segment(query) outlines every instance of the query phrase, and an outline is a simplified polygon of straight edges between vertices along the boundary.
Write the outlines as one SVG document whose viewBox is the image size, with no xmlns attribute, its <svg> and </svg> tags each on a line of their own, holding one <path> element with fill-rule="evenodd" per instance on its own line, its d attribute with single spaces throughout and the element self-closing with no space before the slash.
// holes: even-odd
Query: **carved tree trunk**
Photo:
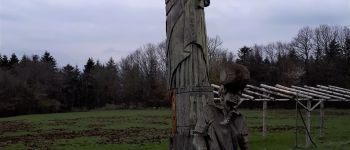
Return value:
<svg viewBox="0 0 350 150">
<path fill-rule="evenodd" d="M 172 129 L 173 135 L 170 142 L 170 149 L 179 150 L 190 150 L 194 149 L 192 142 L 192 137 L 191 132 L 194 128 L 196 123 L 198 114 L 201 113 L 203 106 L 213 99 L 212 89 L 210 86 L 208 78 L 208 59 L 207 40 L 204 15 L 204 0 L 166 0 L 166 8 L 167 20 L 166 24 L 167 34 L 167 56 L 168 76 L 170 95 L 170 99 L 172 103 L 173 119 L 173 125 Z"/>
</svg>

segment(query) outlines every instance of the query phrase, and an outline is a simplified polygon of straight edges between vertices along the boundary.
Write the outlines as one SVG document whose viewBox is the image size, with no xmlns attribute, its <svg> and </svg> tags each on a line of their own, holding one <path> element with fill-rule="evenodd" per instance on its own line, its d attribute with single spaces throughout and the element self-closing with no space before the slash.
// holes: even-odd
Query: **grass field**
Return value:
<svg viewBox="0 0 350 150">
<path fill-rule="evenodd" d="M 0 149 L 70 149 L 74 150 L 105 149 L 128 150 L 163 150 L 168 148 L 168 140 L 170 129 L 170 110 L 165 109 L 159 110 L 126 110 L 104 111 L 79 112 L 54 114 L 32 115 L 21 116 L 6 118 L 0 118 Z M 268 111 L 268 133 L 266 139 L 261 136 L 261 110 L 241 110 L 247 118 L 250 130 L 250 145 L 251 149 L 273 149 L 277 150 L 298 149 L 304 148 L 295 148 L 295 112 L 292 110 L 272 110 Z M 319 120 L 317 112 L 312 114 L 312 132 L 314 140 L 318 147 L 317 149 L 332 149 L 346 150 L 350 149 L 350 110 L 344 110 L 326 109 L 325 132 L 325 137 L 321 139 L 318 138 L 318 124 Z M 305 135 L 302 129 L 301 121 L 299 121 L 300 132 L 298 138 L 299 146 L 304 146 Z"/>
</svg>

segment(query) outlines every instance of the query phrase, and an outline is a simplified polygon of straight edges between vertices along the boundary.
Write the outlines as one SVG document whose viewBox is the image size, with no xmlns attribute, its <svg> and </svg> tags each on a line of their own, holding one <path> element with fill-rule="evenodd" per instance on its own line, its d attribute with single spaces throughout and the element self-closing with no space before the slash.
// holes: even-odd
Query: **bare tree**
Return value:
<svg viewBox="0 0 350 150">
<path fill-rule="evenodd" d="M 277 58 L 278 59 L 282 57 L 287 55 L 289 43 L 284 43 L 279 41 L 275 43 L 275 46 Z"/>
<path fill-rule="evenodd" d="M 326 25 L 321 25 L 317 28 L 316 28 L 314 33 L 315 35 L 313 38 L 314 43 L 315 47 L 314 52 L 316 55 L 316 59 L 319 59 L 319 57 L 323 57 L 324 56 L 328 53 L 330 53 L 329 50 L 329 46 L 332 41 L 340 39 L 339 38 L 339 27 L 337 26 L 333 26 L 333 27 Z"/>
<path fill-rule="evenodd" d="M 219 73 L 222 66 L 226 64 L 233 63 L 233 61 L 235 57 L 233 53 L 229 53 L 227 49 L 223 48 L 223 42 L 219 36 L 214 37 L 216 38 L 212 38 L 208 37 L 208 41 L 207 45 L 208 47 L 209 71 L 209 79 L 211 83 L 218 83 L 219 77 Z"/>
<path fill-rule="evenodd" d="M 214 37 L 216 38 L 212 38 L 208 37 L 208 50 L 209 60 L 210 60 L 215 57 L 217 56 L 218 52 L 222 50 L 222 46 L 223 42 L 219 36 Z"/>
<path fill-rule="evenodd" d="M 339 32 L 338 40 L 341 48 L 341 52 L 344 57 L 345 55 L 345 58 L 350 55 L 348 49 L 348 42 L 350 39 L 350 31 L 349 27 L 343 26 L 338 28 Z"/>
<path fill-rule="evenodd" d="M 167 67 L 166 62 L 167 62 L 166 51 L 166 43 L 167 42 L 163 41 L 162 42 L 158 44 L 156 51 L 158 60 L 158 68 L 160 69 L 160 73 L 161 72 L 164 79 L 166 78 L 166 72 L 167 68 L 165 67 Z"/>
<path fill-rule="evenodd" d="M 324 51 L 323 47 L 324 48 L 322 40 L 322 33 L 321 28 L 316 28 L 314 31 L 313 41 L 314 45 L 314 48 L 313 53 L 316 59 L 316 60 L 320 60 L 323 56 L 324 55 Z"/>
<path fill-rule="evenodd" d="M 303 27 L 305 28 L 300 29 L 296 37 L 293 39 L 292 44 L 292 45 L 295 49 L 297 54 L 303 61 L 303 65 L 302 67 L 305 73 L 304 77 L 304 81 L 307 81 L 310 75 L 309 74 L 309 60 L 312 55 L 313 43 L 312 44 L 313 35 L 313 31 L 312 29 L 308 27 Z"/>
<path fill-rule="evenodd" d="M 302 58 L 304 60 L 304 64 L 305 66 L 308 64 L 310 56 L 311 56 L 311 52 L 313 48 L 313 44 L 312 41 L 313 37 L 313 33 L 312 29 L 308 27 L 303 27 L 305 28 L 300 29 L 297 35 L 298 36 L 294 38 L 292 44 L 295 48 L 297 53 L 301 59 Z"/>
<path fill-rule="evenodd" d="M 275 46 L 274 43 L 269 43 L 268 45 L 264 46 L 263 47 L 264 51 L 266 55 L 266 56 L 271 63 L 272 63 L 276 60 L 274 59 L 275 57 L 275 48 L 274 50 Z"/>
</svg>

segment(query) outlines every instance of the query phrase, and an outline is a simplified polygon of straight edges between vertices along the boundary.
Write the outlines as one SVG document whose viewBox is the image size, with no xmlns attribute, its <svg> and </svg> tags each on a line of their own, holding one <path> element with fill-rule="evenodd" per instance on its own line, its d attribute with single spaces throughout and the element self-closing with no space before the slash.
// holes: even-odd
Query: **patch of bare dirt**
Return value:
<svg viewBox="0 0 350 150">
<path fill-rule="evenodd" d="M 1 121 L 0 124 L 0 135 L 2 135 L 6 133 L 13 132 L 25 131 L 29 131 L 33 129 L 33 125 L 29 123 L 27 123 L 20 121 Z"/>
<path fill-rule="evenodd" d="M 46 124 L 50 126 L 55 126 L 68 125 L 72 125 L 76 124 L 79 120 L 80 119 L 67 119 L 63 120 L 48 120 L 50 121 Z"/>
<path fill-rule="evenodd" d="M 10 144 L 15 144 L 20 142 L 24 143 L 27 147 L 32 148 L 42 148 L 41 146 L 49 147 L 51 145 L 57 140 L 64 139 L 72 139 L 82 137 L 97 137 L 100 139 L 99 143 L 102 144 L 111 144 L 109 143 L 118 144 L 124 143 L 131 144 L 158 143 L 161 142 L 169 137 L 169 129 L 144 128 L 130 128 L 123 130 L 111 130 L 96 128 L 93 129 L 80 131 L 55 130 L 50 131 L 43 133 L 30 134 L 18 136 L 4 137 L 0 137 L 0 148 Z"/>
</svg>

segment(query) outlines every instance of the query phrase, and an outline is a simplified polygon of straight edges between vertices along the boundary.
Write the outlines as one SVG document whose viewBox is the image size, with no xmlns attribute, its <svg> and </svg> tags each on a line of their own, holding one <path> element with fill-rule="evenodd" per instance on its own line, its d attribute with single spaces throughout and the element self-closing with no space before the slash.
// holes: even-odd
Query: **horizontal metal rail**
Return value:
<svg viewBox="0 0 350 150">
<path fill-rule="evenodd" d="M 318 85 L 316 87 L 306 86 L 302 87 L 293 85 L 289 87 L 277 84 L 274 86 L 270 86 L 265 84 L 261 84 L 260 86 L 247 85 L 242 94 L 240 101 L 287 101 L 292 100 L 298 101 L 318 101 L 314 107 L 318 106 L 321 102 L 326 101 L 330 101 L 334 102 L 339 101 L 350 101 L 350 90 L 344 88 L 328 85 L 330 86 L 326 86 Z M 214 89 L 213 93 L 219 95 L 219 89 L 222 88 L 218 85 L 212 84 L 211 85 Z M 220 100 L 220 98 L 215 98 L 215 100 Z M 312 110 L 315 108 L 310 108 L 308 109 Z"/>
</svg>

